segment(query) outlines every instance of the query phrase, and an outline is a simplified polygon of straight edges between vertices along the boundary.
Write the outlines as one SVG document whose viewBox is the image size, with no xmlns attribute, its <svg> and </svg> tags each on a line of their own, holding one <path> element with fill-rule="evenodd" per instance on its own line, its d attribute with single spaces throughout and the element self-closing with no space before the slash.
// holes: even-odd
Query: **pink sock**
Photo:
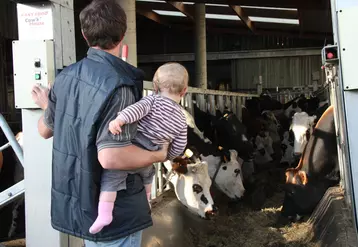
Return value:
<svg viewBox="0 0 358 247">
<path fill-rule="evenodd" d="M 113 218 L 113 213 L 114 203 L 112 202 L 99 201 L 98 212 L 98 216 L 96 220 L 90 228 L 89 231 L 91 234 L 95 234 L 101 231 L 104 226 L 108 225 L 112 222 Z"/>
</svg>

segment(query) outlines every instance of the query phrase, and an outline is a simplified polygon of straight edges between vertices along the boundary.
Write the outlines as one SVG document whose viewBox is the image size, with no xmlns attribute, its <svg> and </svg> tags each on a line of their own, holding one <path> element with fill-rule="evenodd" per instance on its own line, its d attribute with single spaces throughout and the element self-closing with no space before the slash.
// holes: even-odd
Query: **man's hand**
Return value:
<svg viewBox="0 0 358 247">
<path fill-rule="evenodd" d="M 167 159 L 169 144 L 163 144 L 162 147 L 162 149 L 158 151 L 155 151 L 155 156 L 156 156 L 158 161 L 156 162 L 165 162 Z"/>
<path fill-rule="evenodd" d="M 47 108 L 48 104 L 48 100 L 49 88 L 46 88 L 38 84 L 33 86 L 31 94 L 32 94 L 32 98 L 35 104 L 36 104 L 43 110 L 45 110 Z"/>
</svg>

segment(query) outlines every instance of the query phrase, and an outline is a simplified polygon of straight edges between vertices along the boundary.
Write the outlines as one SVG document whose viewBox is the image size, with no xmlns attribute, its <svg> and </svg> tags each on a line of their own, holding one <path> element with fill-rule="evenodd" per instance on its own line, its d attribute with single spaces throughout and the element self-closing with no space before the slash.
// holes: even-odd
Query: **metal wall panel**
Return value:
<svg viewBox="0 0 358 247">
<path fill-rule="evenodd" d="M 321 56 L 301 56 L 299 57 L 266 58 L 256 59 L 250 59 L 232 60 L 231 64 L 232 84 L 232 89 L 250 89 L 255 88 L 259 80 L 259 76 L 262 75 L 263 84 L 263 88 L 290 88 L 296 86 L 303 86 L 312 84 L 312 73 L 321 70 Z M 323 77 L 321 72 L 320 80 L 318 84 L 322 83 Z"/>
</svg>

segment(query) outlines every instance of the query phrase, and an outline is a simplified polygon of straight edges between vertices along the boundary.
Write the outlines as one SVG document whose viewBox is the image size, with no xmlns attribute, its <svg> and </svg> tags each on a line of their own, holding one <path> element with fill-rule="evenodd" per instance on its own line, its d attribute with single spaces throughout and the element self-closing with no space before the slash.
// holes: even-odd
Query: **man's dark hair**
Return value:
<svg viewBox="0 0 358 247">
<path fill-rule="evenodd" d="M 119 4 L 117 0 L 94 0 L 82 10 L 79 16 L 81 25 L 81 28 L 89 46 L 97 46 L 103 49 L 111 49 L 115 47 L 123 38 L 127 28 L 126 20 L 127 21 L 126 15 L 124 11 Z"/>
</svg>

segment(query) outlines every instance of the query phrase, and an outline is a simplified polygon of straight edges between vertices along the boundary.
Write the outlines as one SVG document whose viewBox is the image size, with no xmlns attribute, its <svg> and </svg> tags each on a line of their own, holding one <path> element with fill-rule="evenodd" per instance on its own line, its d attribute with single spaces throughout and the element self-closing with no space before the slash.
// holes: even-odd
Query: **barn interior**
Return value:
<svg viewBox="0 0 358 247">
<path fill-rule="evenodd" d="M 185 2 L 154 0 L 136 0 L 137 66 L 145 72 L 145 80 L 151 81 L 157 68 L 165 62 L 179 62 L 187 68 L 190 76 L 190 86 L 223 91 L 257 94 L 258 85 L 262 85 L 262 90 L 281 101 L 285 101 L 285 97 L 304 93 L 308 95 L 323 86 L 325 76 L 322 67 L 321 48 L 333 42 L 330 0 L 193 0 Z M 178 222 L 188 229 L 186 241 L 192 242 L 191 246 L 313 246 L 311 242 L 311 232 L 307 222 L 292 225 L 288 228 L 274 228 L 273 223 L 279 207 L 275 200 L 282 200 L 282 193 L 277 193 L 263 203 L 259 209 L 252 210 L 242 204 L 234 205 L 222 198 L 226 207 L 223 218 L 214 221 L 221 227 L 226 224 L 232 227 L 226 237 L 223 229 L 215 232 L 215 225 L 209 225 L 205 228 L 199 219 L 193 219 L 185 213 L 178 203 L 173 202 L 174 194 L 164 194 L 154 207 L 163 212 L 174 203 L 177 211 L 184 215 L 182 219 L 178 219 L 176 214 L 171 211 L 172 221 Z M 0 111 L 15 134 L 21 131 L 21 111 L 15 108 L 14 97 L 14 73 L 12 65 L 12 41 L 18 39 L 16 3 L 29 3 L 37 1 L 0 0 Z M 85 57 L 88 47 L 81 34 L 79 19 L 79 12 L 91 1 L 87 0 L 74 0 L 76 61 Z M 15 182 L 14 178 L 10 178 L 14 171 L 11 167 L 0 172 L 0 192 Z M 259 233 L 265 240 L 255 242 L 256 235 L 246 238 L 236 232 L 240 229 L 247 235 L 256 228 L 257 222 L 268 220 L 269 224 L 259 226 Z M 146 237 L 148 246 L 166 246 L 161 239 L 152 232 L 152 237 Z M 0 224 L 0 241 L 8 240 L 9 224 Z M 24 237 L 24 222 L 18 222 L 18 228 L 12 238 L 18 239 Z M 0 219 L 10 218 L 13 205 L 9 205 L 7 209 L 0 209 Z M 204 87 L 198 78 L 199 65 L 206 81 Z M 0 146 L 6 142 L 4 135 L 0 132 Z M 218 234 L 224 235 L 220 238 L 209 237 Z M 199 12 L 205 10 L 205 19 Z M 253 224 L 245 230 L 245 224 Z M 191 229 L 186 220 L 194 225 Z M 165 223 L 159 227 L 168 228 Z M 198 33 L 204 27 L 205 32 Z M 23 221 L 25 217 L 20 217 L 19 221 Z M 198 59 L 203 63 L 198 65 Z M 156 216 L 163 217 L 163 213 Z M 203 49 L 206 54 L 203 58 Z M 199 227 L 205 230 L 198 231 Z"/>
</svg>

